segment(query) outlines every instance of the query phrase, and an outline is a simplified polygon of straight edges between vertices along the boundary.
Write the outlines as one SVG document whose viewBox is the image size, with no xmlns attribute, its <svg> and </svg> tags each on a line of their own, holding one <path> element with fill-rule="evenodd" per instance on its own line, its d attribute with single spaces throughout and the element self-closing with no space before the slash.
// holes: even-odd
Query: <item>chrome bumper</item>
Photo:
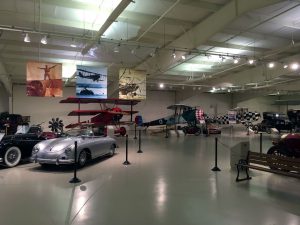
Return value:
<svg viewBox="0 0 300 225">
<path fill-rule="evenodd" d="M 52 164 L 59 165 L 68 164 L 72 164 L 74 163 L 74 159 L 47 159 L 41 158 L 33 157 L 32 156 L 31 161 L 35 163 L 46 164 Z"/>
</svg>

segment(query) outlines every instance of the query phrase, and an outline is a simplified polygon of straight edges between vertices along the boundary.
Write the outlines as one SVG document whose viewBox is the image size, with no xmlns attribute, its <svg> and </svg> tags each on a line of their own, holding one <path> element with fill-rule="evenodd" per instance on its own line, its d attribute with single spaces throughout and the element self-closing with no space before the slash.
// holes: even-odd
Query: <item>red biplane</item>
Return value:
<svg viewBox="0 0 300 225">
<path fill-rule="evenodd" d="M 108 125 L 112 125 L 116 126 L 115 135 L 120 135 L 124 136 L 126 133 L 126 128 L 120 125 L 127 125 L 133 123 L 132 119 L 132 115 L 139 111 L 133 111 L 133 106 L 140 102 L 139 100 L 115 99 L 98 99 L 86 98 L 68 97 L 68 98 L 60 101 L 60 103 L 69 103 L 78 104 L 78 109 L 70 112 L 67 116 L 78 116 L 78 122 L 76 123 L 67 125 L 66 128 L 72 128 L 77 127 L 83 125 L 90 124 L 95 127 L 99 127 L 101 126 L 105 127 Z M 100 110 L 83 110 L 80 108 L 81 104 L 88 104 L 91 103 L 100 103 Z M 88 121 L 80 121 L 80 116 L 94 116 Z M 131 106 L 130 110 L 123 110 L 117 106 L 120 105 L 129 105 Z M 124 115 L 130 115 L 131 120 L 127 122 L 125 121 L 120 121 Z M 107 107 L 106 103 L 107 104 L 113 104 L 113 107 Z"/>
</svg>

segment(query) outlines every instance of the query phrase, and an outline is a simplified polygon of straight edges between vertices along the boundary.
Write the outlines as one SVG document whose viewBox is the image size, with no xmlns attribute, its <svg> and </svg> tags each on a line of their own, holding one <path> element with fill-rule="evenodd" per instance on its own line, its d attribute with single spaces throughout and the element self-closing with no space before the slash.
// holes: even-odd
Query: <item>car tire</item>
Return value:
<svg viewBox="0 0 300 225">
<path fill-rule="evenodd" d="M 19 163 L 21 159 L 21 151 L 18 147 L 14 146 L 7 148 L 4 155 L 4 162 L 7 167 L 14 167 L 19 164 Z"/>
<path fill-rule="evenodd" d="M 87 151 L 83 150 L 84 151 L 81 151 L 78 157 L 78 161 L 77 162 L 79 167 L 84 167 L 86 163 L 88 158 Z"/>
<path fill-rule="evenodd" d="M 113 145 L 110 147 L 109 154 L 108 152 L 109 157 L 112 157 L 115 153 L 115 145 Z"/>
</svg>

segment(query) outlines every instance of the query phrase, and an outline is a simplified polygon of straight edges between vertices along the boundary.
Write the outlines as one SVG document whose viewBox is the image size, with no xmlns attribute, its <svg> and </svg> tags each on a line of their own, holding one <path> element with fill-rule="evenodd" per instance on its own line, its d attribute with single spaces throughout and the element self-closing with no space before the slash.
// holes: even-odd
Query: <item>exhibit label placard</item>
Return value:
<svg viewBox="0 0 300 225">
<path fill-rule="evenodd" d="M 228 118 L 229 124 L 236 124 L 236 114 L 237 116 L 236 111 L 228 111 Z"/>
</svg>

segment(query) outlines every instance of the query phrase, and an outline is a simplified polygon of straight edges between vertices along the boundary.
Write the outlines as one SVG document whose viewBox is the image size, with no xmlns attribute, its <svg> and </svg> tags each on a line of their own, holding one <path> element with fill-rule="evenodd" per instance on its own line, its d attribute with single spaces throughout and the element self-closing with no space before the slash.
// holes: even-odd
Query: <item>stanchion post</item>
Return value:
<svg viewBox="0 0 300 225">
<path fill-rule="evenodd" d="M 122 163 L 125 165 L 130 165 L 131 164 L 128 160 L 128 135 L 126 135 L 126 160 Z"/>
<path fill-rule="evenodd" d="M 167 126 L 166 124 L 165 131 L 165 138 L 168 138 L 168 131 Z"/>
<path fill-rule="evenodd" d="M 217 163 L 218 164 L 217 160 L 218 160 L 217 154 L 218 156 L 218 139 L 219 138 L 215 137 L 215 164 L 214 168 L 210 169 L 213 171 L 217 171 L 215 172 L 220 171 L 221 171 L 218 167 Z"/>
<path fill-rule="evenodd" d="M 262 154 L 262 131 L 260 134 L 260 154 Z"/>
<path fill-rule="evenodd" d="M 134 139 L 137 139 L 136 130 L 136 123 L 135 125 L 135 134 Z"/>
<path fill-rule="evenodd" d="M 74 152 L 74 174 L 73 178 L 68 182 L 71 183 L 77 183 L 81 182 L 81 180 L 77 178 L 77 167 L 78 163 L 77 160 L 77 141 L 75 141 Z"/>
<path fill-rule="evenodd" d="M 143 153 L 143 151 L 141 149 L 141 130 L 139 130 L 139 148 L 137 152 L 138 153 Z"/>
</svg>

